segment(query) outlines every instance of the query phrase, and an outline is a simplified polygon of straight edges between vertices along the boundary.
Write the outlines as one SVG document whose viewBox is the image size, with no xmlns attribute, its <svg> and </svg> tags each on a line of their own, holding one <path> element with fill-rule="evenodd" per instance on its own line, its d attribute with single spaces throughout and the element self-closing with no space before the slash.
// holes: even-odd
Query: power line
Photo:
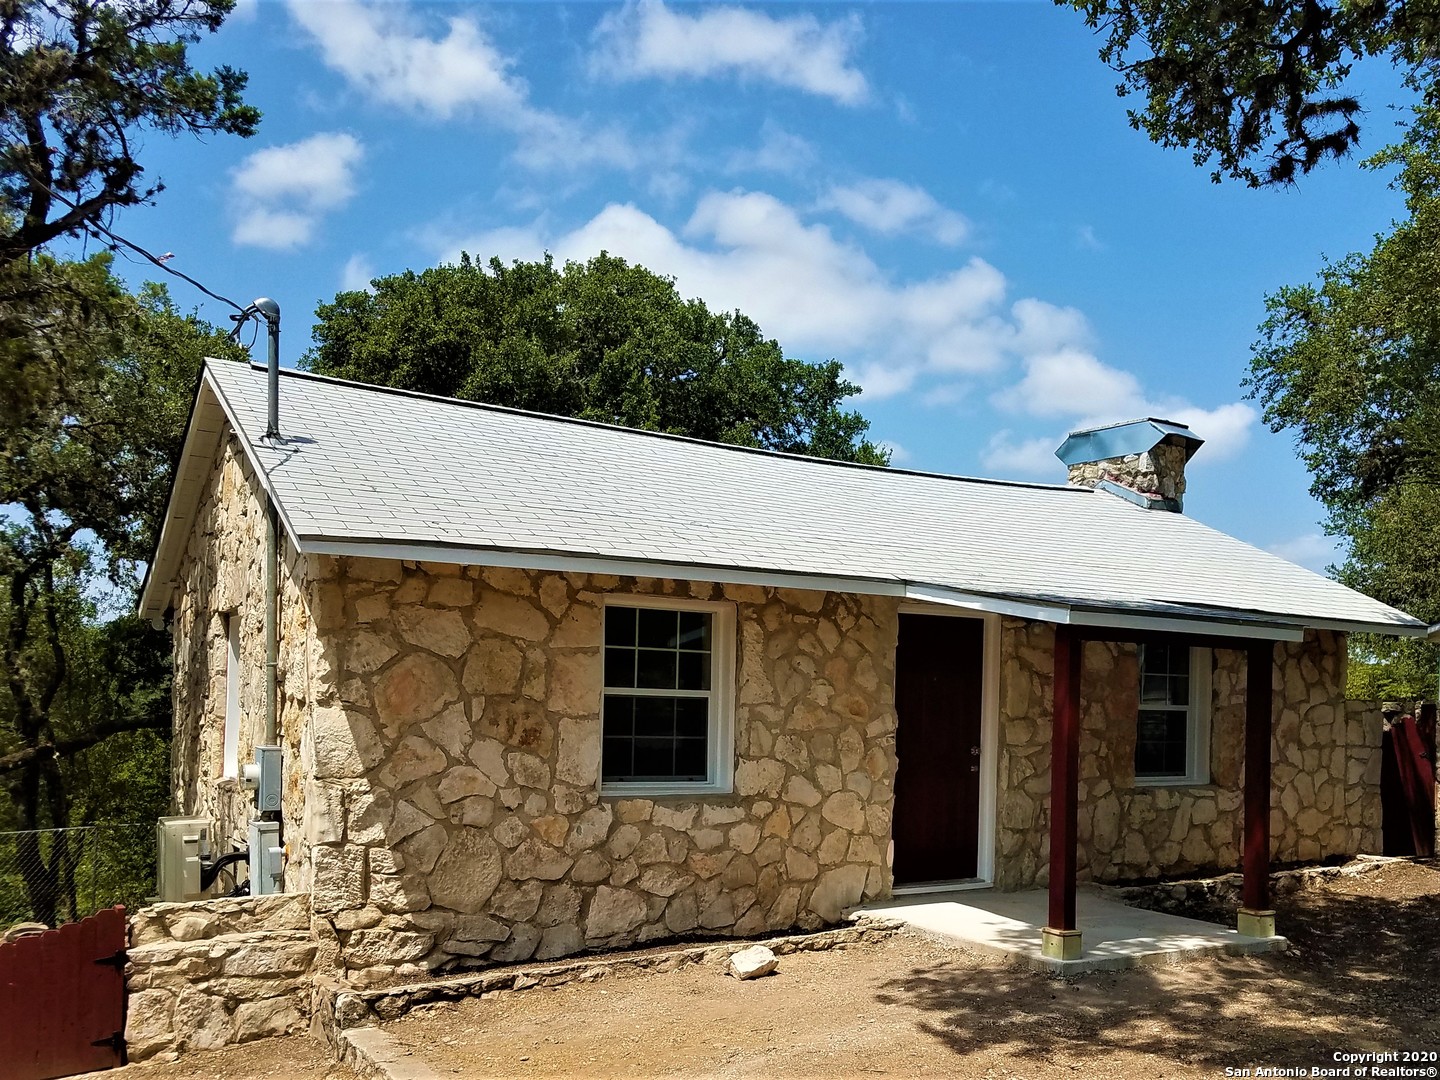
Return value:
<svg viewBox="0 0 1440 1080">
<path fill-rule="evenodd" d="M 253 311 L 220 294 L 214 292 L 190 276 L 167 265 L 167 260 L 120 235 L 97 221 L 80 222 L 80 229 L 106 238 L 135 252 L 163 271 L 186 282 L 206 295 L 231 307 L 246 319 L 253 317 Z M 37 177 L 27 175 L 26 179 L 45 190 L 54 198 L 73 209 L 80 209 L 76 203 L 64 195 L 56 191 Z M 231 316 L 237 323 L 237 331 L 243 320 Z"/>
</svg>

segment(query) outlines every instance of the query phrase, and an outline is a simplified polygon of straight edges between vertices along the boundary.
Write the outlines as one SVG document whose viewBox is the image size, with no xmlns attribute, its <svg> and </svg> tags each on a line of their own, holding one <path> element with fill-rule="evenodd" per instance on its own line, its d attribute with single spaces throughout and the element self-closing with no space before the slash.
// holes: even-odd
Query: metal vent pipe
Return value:
<svg viewBox="0 0 1440 1080">
<path fill-rule="evenodd" d="M 264 745 L 275 745 L 278 731 L 277 671 L 278 665 L 278 512 L 274 499 L 267 499 L 264 581 L 266 668 L 265 691 L 265 722 Z M 268 390 L 266 440 L 281 439 L 279 421 L 279 358 L 280 306 L 272 299 L 263 297 L 253 301 L 252 308 L 264 317 L 268 331 L 268 361 L 267 368 Z"/>
</svg>

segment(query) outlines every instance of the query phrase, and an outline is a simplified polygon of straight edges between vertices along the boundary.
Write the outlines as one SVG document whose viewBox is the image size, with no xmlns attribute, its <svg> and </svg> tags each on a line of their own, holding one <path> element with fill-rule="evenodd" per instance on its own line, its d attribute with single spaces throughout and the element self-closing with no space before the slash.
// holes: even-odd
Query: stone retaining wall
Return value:
<svg viewBox="0 0 1440 1080">
<path fill-rule="evenodd" d="M 312 716 L 313 780 L 307 793 L 304 833 L 312 842 L 315 909 L 339 969 L 360 985 L 419 977 L 435 969 L 548 958 L 694 933 L 744 936 L 836 921 L 845 907 L 885 893 L 894 764 L 893 662 L 897 625 L 895 600 L 816 592 L 354 559 L 318 587 L 314 605 L 326 634 L 323 668 L 334 672 L 334 690 Z M 733 604 L 737 631 L 734 794 L 613 799 L 599 796 L 602 601 L 630 596 L 668 595 Z"/>
<path fill-rule="evenodd" d="M 311 934 L 309 898 L 304 893 L 159 905 L 142 909 L 131 919 L 127 971 L 128 1010 L 125 1036 L 131 1062 L 182 1051 L 210 1049 L 305 1029 L 311 1009 L 311 972 L 317 949 Z"/>
</svg>

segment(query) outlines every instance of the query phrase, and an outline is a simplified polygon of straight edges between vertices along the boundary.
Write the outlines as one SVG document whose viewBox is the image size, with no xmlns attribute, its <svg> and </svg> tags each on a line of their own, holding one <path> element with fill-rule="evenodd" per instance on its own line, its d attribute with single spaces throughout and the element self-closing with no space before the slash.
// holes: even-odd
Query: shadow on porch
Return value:
<svg viewBox="0 0 1440 1080">
<path fill-rule="evenodd" d="M 1213 924 L 1129 906 L 1102 896 L 1096 889 L 1086 887 L 1077 892 L 1078 917 L 1084 928 L 1084 949 L 1079 959 L 1061 960 L 1042 955 L 1042 929 L 1046 926 L 1048 895 L 1044 889 L 1010 893 L 985 890 L 917 894 L 878 902 L 859 909 L 858 914 L 898 919 L 914 927 L 1008 959 L 1017 964 L 1064 975 L 1181 962 L 1202 956 L 1255 954 L 1283 950 L 1288 945 L 1285 937 L 1251 937 Z"/>
</svg>

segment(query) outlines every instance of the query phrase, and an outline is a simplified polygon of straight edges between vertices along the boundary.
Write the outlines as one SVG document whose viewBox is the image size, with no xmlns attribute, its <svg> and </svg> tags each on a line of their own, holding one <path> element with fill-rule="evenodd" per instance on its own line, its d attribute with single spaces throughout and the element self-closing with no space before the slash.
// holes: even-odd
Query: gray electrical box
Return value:
<svg viewBox="0 0 1440 1080">
<path fill-rule="evenodd" d="M 250 892 L 251 896 L 276 894 L 283 891 L 284 850 L 279 843 L 279 823 L 274 821 L 252 820 L 248 827 Z"/>
<path fill-rule="evenodd" d="M 255 761 L 246 765 L 244 769 L 244 778 L 246 785 L 255 791 L 256 808 L 262 813 L 281 811 L 282 767 L 282 750 L 280 746 L 255 746 Z"/>
</svg>

